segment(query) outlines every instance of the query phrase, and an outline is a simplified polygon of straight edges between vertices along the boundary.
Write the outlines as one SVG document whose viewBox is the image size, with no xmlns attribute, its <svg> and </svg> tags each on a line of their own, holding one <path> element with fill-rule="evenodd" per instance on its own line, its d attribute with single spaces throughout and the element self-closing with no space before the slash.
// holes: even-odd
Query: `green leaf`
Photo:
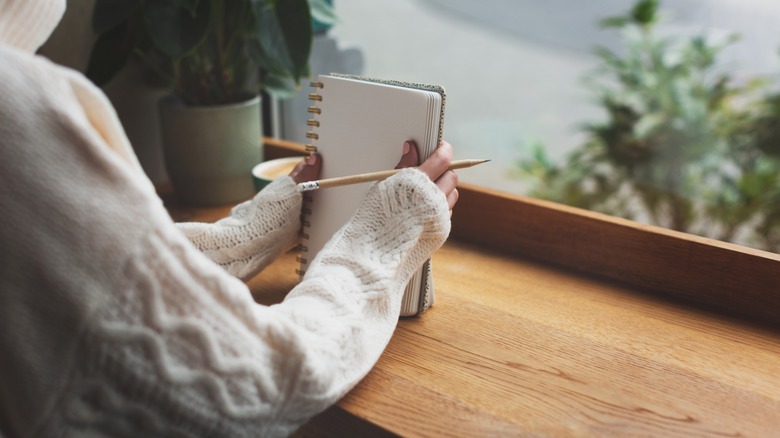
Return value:
<svg viewBox="0 0 780 438">
<path fill-rule="evenodd" d="M 262 68 L 266 73 L 278 76 L 285 76 L 285 70 L 284 66 L 265 52 L 260 42 L 256 39 L 247 40 L 247 50 L 253 62 Z"/>
<path fill-rule="evenodd" d="M 666 114 L 662 113 L 649 113 L 641 116 L 633 128 L 633 135 L 639 139 L 644 139 L 648 137 L 664 123 L 666 119 Z"/>
<path fill-rule="evenodd" d="M 124 67 L 132 52 L 132 46 L 127 39 L 127 21 L 125 21 L 99 36 L 91 51 L 86 69 L 85 75 L 97 85 L 100 86 L 104 85 L 108 82 Z"/>
<path fill-rule="evenodd" d="M 192 15 L 196 14 L 201 3 L 208 3 L 208 0 L 165 0 L 171 5 L 176 8 L 182 9 L 186 10 Z"/>
<path fill-rule="evenodd" d="M 598 46 L 593 49 L 594 54 L 598 57 L 604 62 L 605 66 L 613 69 L 618 71 L 626 67 L 625 61 L 618 56 L 612 51 L 605 47 L 601 46 Z"/>
<path fill-rule="evenodd" d="M 264 80 L 264 89 L 275 98 L 280 99 L 288 99 L 294 97 L 299 90 L 292 81 L 285 77 L 273 74 L 268 74 Z"/>
<path fill-rule="evenodd" d="M 603 19 L 598 22 L 599 26 L 603 28 L 620 28 L 630 23 L 631 21 L 628 17 L 619 16 L 617 17 L 610 17 Z"/>
<path fill-rule="evenodd" d="M 761 174 L 746 174 L 739 180 L 739 187 L 744 194 L 751 198 L 755 198 L 759 196 L 766 188 L 764 183 L 764 179 Z"/>
<path fill-rule="evenodd" d="M 281 66 L 283 70 L 297 81 L 307 70 L 309 56 L 311 51 L 312 35 L 311 16 L 307 0 L 285 0 L 267 3 L 261 2 L 254 2 L 254 11 L 260 23 L 256 35 L 265 56 L 272 64 Z"/>
<path fill-rule="evenodd" d="M 631 12 L 631 17 L 637 24 L 644 25 L 652 25 L 656 20 L 656 15 L 658 7 L 658 0 L 642 0 L 634 6 Z"/>
<path fill-rule="evenodd" d="M 176 0 L 175 4 L 158 1 L 150 1 L 147 5 L 145 20 L 146 30 L 155 47 L 171 58 L 177 59 L 193 51 L 205 40 L 209 26 L 210 3 L 206 1 L 200 1 L 196 5 L 190 0 Z M 190 10 L 193 6 L 197 6 L 196 10 Z"/>
<path fill-rule="evenodd" d="M 92 27 L 95 33 L 102 34 L 114 28 L 127 20 L 135 8 L 141 4 L 141 0 L 96 0 L 95 3 L 92 18 Z"/>
<path fill-rule="evenodd" d="M 338 20 L 333 7 L 327 0 L 308 0 L 311 14 L 313 20 L 323 25 L 332 25 L 336 24 Z"/>
</svg>

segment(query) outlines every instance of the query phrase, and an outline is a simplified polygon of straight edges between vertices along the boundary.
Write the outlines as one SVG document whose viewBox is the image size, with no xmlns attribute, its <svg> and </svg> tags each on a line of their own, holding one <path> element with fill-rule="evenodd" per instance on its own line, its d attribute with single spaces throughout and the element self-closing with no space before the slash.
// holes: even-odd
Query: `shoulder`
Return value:
<svg viewBox="0 0 780 438">
<path fill-rule="evenodd" d="M 0 44 L 0 90 L 4 91 L 3 96 L 3 102 L 21 95 L 32 94 L 43 95 L 45 90 L 60 82 L 59 76 L 56 72 L 56 65 L 45 58 L 22 51 L 12 47 Z"/>
<path fill-rule="evenodd" d="M 16 130 L 23 129 L 27 125 L 26 121 L 34 120 L 39 123 L 56 122 L 65 114 L 71 111 L 69 102 L 73 102 L 73 93 L 68 79 L 56 65 L 44 58 L 26 53 L 7 46 L 0 46 L 0 117 L 3 121 L 2 127 L 7 130 Z M 22 123 L 16 126 L 15 122 Z"/>
<path fill-rule="evenodd" d="M 83 111 L 80 101 L 80 94 L 102 95 L 98 88 L 76 71 L 56 64 L 41 56 L 35 55 L 4 45 L 0 45 L 0 113 L 7 120 L 34 115 L 39 117 L 47 113 L 59 114 L 59 116 L 77 114 Z"/>
</svg>

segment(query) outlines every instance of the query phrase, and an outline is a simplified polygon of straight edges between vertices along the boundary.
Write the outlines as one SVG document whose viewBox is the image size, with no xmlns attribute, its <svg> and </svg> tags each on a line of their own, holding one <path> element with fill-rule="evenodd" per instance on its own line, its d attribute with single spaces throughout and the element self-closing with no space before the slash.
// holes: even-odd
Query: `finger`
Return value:
<svg viewBox="0 0 780 438">
<path fill-rule="evenodd" d="M 301 172 L 306 165 L 306 158 L 302 158 L 291 171 L 288 176 L 294 177 L 293 178 Z"/>
<path fill-rule="evenodd" d="M 458 180 L 458 175 L 452 170 L 447 170 L 434 182 L 443 193 L 448 194 L 457 188 Z"/>
<path fill-rule="evenodd" d="M 291 176 L 296 183 L 316 180 L 319 175 L 321 167 L 321 156 L 318 154 L 311 154 L 296 165 L 289 175 Z"/>
<path fill-rule="evenodd" d="M 398 164 L 395 168 L 397 169 L 415 166 L 419 164 L 419 158 L 417 147 L 415 143 L 411 141 L 407 141 L 403 143 L 402 156 Z"/>
<path fill-rule="evenodd" d="M 452 212 L 452 210 L 456 204 L 459 198 L 459 193 L 457 189 L 453 189 L 452 191 L 448 193 L 446 197 L 450 212 Z"/>
<path fill-rule="evenodd" d="M 445 194 L 449 208 L 452 209 L 457 201 L 458 200 L 459 194 L 457 190 L 458 176 L 453 170 L 447 170 L 444 174 L 435 181 L 435 183 L 440 190 Z"/>
<path fill-rule="evenodd" d="M 453 154 L 451 145 L 446 142 L 442 142 L 440 146 L 435 150 L 433 154 L 420 165 L 418 169 L 426 173 L 435 182 L 448 168 L 452 160 L 452 156 Z"/>
</svg>

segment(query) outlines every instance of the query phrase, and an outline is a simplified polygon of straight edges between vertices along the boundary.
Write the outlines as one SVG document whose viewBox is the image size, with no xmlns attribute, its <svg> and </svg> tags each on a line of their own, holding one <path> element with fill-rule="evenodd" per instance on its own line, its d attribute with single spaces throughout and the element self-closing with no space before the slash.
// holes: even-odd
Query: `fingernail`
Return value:
<svg viewBox="0 0 780 438">
<path fill-rule="evenodd" d="M 403 145 L 403 155 L 405 155 L 409 153 L 411 149 L 411 144 L 409 141 L 405 141 Z"/>
<path fill-rule="evenodd" d="M 310 154 L 306 159 L 306 164 L 310 166 L 316 164 L 317 158 L 316 154 Z"/>
</svg>

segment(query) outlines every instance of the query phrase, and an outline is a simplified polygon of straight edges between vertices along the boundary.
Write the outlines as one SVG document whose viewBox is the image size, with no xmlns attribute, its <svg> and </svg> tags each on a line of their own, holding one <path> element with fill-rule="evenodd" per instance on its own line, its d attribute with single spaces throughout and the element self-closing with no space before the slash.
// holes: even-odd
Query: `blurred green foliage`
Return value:
<svg viewBox="0 0 780 438">
<path fill-rule="evenodd" d="M 309 72 L 309 60 L 313 38 L 313 22 L 320 26 L 334 24 L 335 18 L 331 1 L 321 0 L 95 0 L 92 23 L 96 36 L 85 73 L 97 86 L 107 83 L 132 59 L 140 59 L 152 74 L 153 81 L 168 88 L 188 105 L 220 105 L 244 101 L 266 90 L 280 96 L 288 96 Z"/>
<path fill-rule="evenodd" d="M 716 72 L 716 60 L 723 49 L 734 42 L 736 37 L 717 45 L 702 37 L 661 37 L 657 35 L 658 1 L 641 0 L 626 15 L 604 19 L 601 25 L 621 30 L 625 43 L 625 54 L 618 54 L 601 47 L 596 50 L 601 65 L 585 80 L 606 113 L 606 121 L 584 125 L 588 139 L 560 164 L 553 163 L 541 144 L 534 145 L 533 157 L 519 163 L 522 173 L 533 178 L 532 196 L 632 219 L 640 219 L 661 226 L 717 239 L 742 243 L 777 252 L 780 248 L 780 94 L 768 91 L 771 84 L 757 79 L 738 86 L 728 74 Z"/>
</svg>

